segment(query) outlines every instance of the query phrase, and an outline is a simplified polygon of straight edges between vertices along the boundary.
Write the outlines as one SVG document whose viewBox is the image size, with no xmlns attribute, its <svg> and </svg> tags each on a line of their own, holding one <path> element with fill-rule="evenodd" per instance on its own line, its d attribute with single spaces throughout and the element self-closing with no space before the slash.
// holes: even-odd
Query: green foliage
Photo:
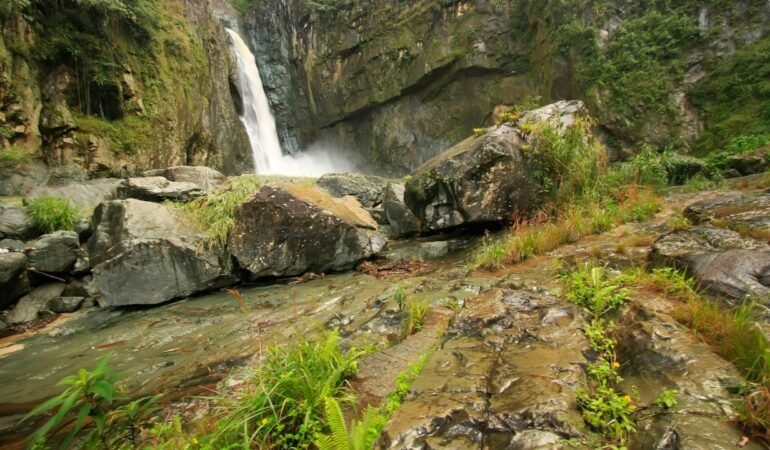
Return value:
<svg viewBox="0 0 770 450">
<path fill-rule="evenodd" d="M 538 165 L 534 174 L 540 181 L 546 196 L 561 205 L 572 203 L 579 199 L 594 198 L 599 195 L 599 187 L 607 166 L 606 150 L 591 132 L 591 120 L 577 117 L 574 122 L 563 130 L 553 123 L 545 122 L 534 125 L 531 136 L 534 163 Z"/>
<path fill-rule="evenodd" d="M 203 197 L 194 200 L 186 204 L 179 204 L 175 205 L 187 214 L 198 227 L 206 232 L 206 236 L 204 244 L 207 248 L 226 247 L 231 232 L 235 224 L 234 219 L 235 210 L 250 196 L 257 192 L 264 183 L 256 177 L 251 175 L 242 175 L 242 176 L 230 178 L 225 185 L 215 192 Z"/>
<path fill-rule="evenodd" d="M 339 402 L 332 398 L 327 398 L 325 402 L 325 419 L 332 434 L 321 434 L 317 435 L 314 443 L 318 450 L 371 450 L 381 431 L 385 426 L 387 419 L 380 410 L 370 407 L 366 409 L 361 420 L 355 420 L 349 430 L 340 406 Z"/>
<path fill-rule="evenodd" d="M 667 150 L 662 152 L 657 152 L 651 146 L 644 145 L 638 154 L 628 161 L 614 165 L 609 172 L 608 177 L 608 184 L 611 186 L 622 186 L 633 184 L 648 186 L 658 189 L 665 187 L 669 184 L 669 168 L 673 157 L 673 153 Z"/>
<path fill-rule="evenodd" d="M 399 311 L 403 311 L 406 304 L 407 298 L 406 292 L 403 286 L 399 285 L 396 290 L 393 296 L 393 300 L 395 301 L 398 306 Z"/>
<path fill-rule="evenodd" d="M 717 170 L 721 170 L 726 168 L 731 157 L 752 151 L 764 146 L 770 145 L 770 134 L 762 133 L 750 134 L 741 135 L 732 139 L 723 149 L 710 153 L 705 159 L 709 166 Z"/>
<path fill-rule="evenodd" d="M 401 325 L 401 339 L 403 339 L 422 330 L 424 326 L 425 317 L 429 308 L 428 302 L 424 299 L 411 297 L 406 300 L 406 310 L 407 314 Z"/>
<path fill-rule="evenodd" d="M 718 61 L 712 61 L 708 75 L 694 86 L 687 95 L 701 112 L 707 125 L 705 132 L 701 135 L 696 143 L 696 149 L 702 153 L 723 149 L 742 136 L 747 135 L 767 136 L 770 125 L 770 69 L 770 38 L 766 38 L 740 49 L 733 55 Z"/>
<path fill-rule="evenodd" d="M 325 401 L 329 398 L 341 398 L 344 394 L 344 381 L 358 371 L 357 363 L 363 353 L 354 349 L 344 353 L 339 347 L 339 335 L 335 331 L 320 342 L 313 344 L 306 341 L 287 349 L 271 348 L 263 365 L 252 376 L 253 389 L 243 393 L 240 398 L 231 400 L 236 404 L 219 424 L 217 432 L 209 436 L 199 437 L 200 441 L 221 448 L 246 442 L 259 448 L 306 448 L 323 430 Z"/>
<path fill-rule="evenodd" d="M 601 318 L 595 318 L 583 330 L 590 343 L 593 350 L 602 355 L 614 355 L 614 348 L 617 342 L 609 335 L 617 327 L 613 321 L 607 322 Z"/>
<path fill-rule="evenodd" d="M 73 230 L 75 225 L 79 219 L 79 210 L 68 199 L 48 196 L 44 196 L 31 200 L 27 201 L 26 206 L 27 211 L 36 227 L 42 232 L 49 233 L 59 230 Z"/>
<path fill-rule="evenodd" d="M 52 417 L 31 436 L 31 445 L 41 445 L 49 435 L 55 434 L 70 423 L 64 420 L 74 416 L 69 432 L 61 442 L 59 448 L 69 448 L 76 438 L 83 439 L 86 448 L 116 448 L 129 445 L 134 446 L 138 441 L 141 428 L 155 410 L 156 396 L 127 402 L 118 385 L 120 378 L 108 365 L 109 357 L 101 359 L 92 372 L 82 368 L 77 375 L 67 376 L 57 384 L 68 386 L 65 391 L 40 405 L 27 414 L 22 420 L 26 421 L 43 413 L 56 411 Z"/>
<path fill-rule="evenodd" d="M 620 307 L 629 299 L 630 292 L 622 287 L 617 281 L 609 278 L 606 268 L 601 266 L 582 265 L 574 271 L 563 274 L 561 278 L 565 288 L 567 300 L 585 309 L 592 317 L 597 318 Z"/>
<path fill-rule="evenodd" d="M 25 149 L 18 147 L 11 147 L 4 149 L 0 148 L 0 168 L 11 168 L 30 163 L 34 158 L 32 153 Z"/>
<path fill-rule="evenodd" d="M 242 13 L 247 13 L 258 7 L 262 4 L 262 0 L 231 0 L 232 5 Z"/>
<path fill-rule="evenodd" d="M 577 389 L 577 401 L 586 422 L 595 429 L 610 438 L 619 440 L 623 443 L 627 438 L 629 433 L 635 432 L 636 428 L 632 415 L 636 409 L 630 396 L 618 394 L 611 386 L 600 386 L 591 392 L 581 389 Z"/>
<path fill-rule="evenodd" d="M 678 395 L 678 391 L 674 389 L 666 389 L 658 396 L 654 402 L 654 404 L 664 410 L 672 409 L 677 406 L 678 402 L 677 403 L 676 396 Z"/>
</svg>

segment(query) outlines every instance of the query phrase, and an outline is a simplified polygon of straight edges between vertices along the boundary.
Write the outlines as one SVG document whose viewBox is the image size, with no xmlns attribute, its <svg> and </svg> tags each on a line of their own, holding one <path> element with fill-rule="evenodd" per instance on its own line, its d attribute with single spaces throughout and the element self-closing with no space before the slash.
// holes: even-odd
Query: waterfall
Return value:
<svg viewBox="0 0 770 450">
<path fill-rule="evenodd" d="M 356 170 L 353 165 L 335 157 L 333 152 L 323 149 L 312 149 L 295 155 L 284 155 L 280 144 L 275 121 L 264 89 L 255 57 L 238 33 L 230 29 L 225 28 L 231 39 L 233 55 L 237 65 L 238 76 L 243 105 L 243 113 L 240 118 L 246 129 L 251 144 L 256 174 L 265 175 L 318 176 L 332 172 L 340 172 Z"/>
</svg>

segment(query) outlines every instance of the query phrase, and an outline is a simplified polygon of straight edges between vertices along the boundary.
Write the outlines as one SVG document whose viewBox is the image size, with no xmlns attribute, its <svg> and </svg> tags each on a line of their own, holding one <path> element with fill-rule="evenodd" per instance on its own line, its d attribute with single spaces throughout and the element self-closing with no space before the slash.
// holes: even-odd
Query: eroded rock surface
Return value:
<svg viewBox="0 0 770 450">
<path fill-rule="evenodd" d="M 420 231 L 420 223 L 418 219 L 405 203 L 404 198 L 405 188 L 404 184 L 389 183 L 384 190 L 383 201 L 383 207 L 389 224 L 395 236 L 403 237 L 413 235 Z"/>
<path fill-rule="evenodd" d="M 0 239 L 27 239 L 33 237 L 37 232 L 31 218 L 27 213 L 25 208 L 21 207 L 0 206 Z"/>
<path fill-rule="evenodd" d="M 227 248 L 237 259 L 241 266 L 249 272 L 253 278 L 291 276 L 309 272 L 319 273 L 349 269 L 359 262 L 379 252 L 386 243 L 386 238 L 376 230 L 377 224 L 355 199 L 348 197 L 344 199 L 335 199 L 316 188 L 297 185 L 266 186 L 243 203 L 235 212 L 235 225 Z"/>
<path fill-rule="evenodd" d="M 123 180 L 108 178 L 76 183 L 72 183 L 60 186 L 42 186 L 32 189 L 25 197 L 31 199 L 47 196 L 65 198 L 78 207 L 84 213 L 90 211 L 102 202 L 116 199 L 118 187 L 123 184 Z"/>
<path fill-rule="evenodd" d="M 50 273 L 56 273 L 61 274 L 70 271 L 74 266 L 80 254 L 80 248 L 78 234 L 73 231 L 57 231 L 53 233 L 45 235 L 27 245 L 29 261 L 30 266 L 39 271 Z"/>
<path fill-rule="evenodd" d="M 200 231 L 192 227 L 187 219 L 181 216 L 179 212 L 163 205 L 133 199 L 112 201 L 100 205 L 94 213 L 94 232 L 88 244 L 93 276 L 91 286 L 99 297 L 100 304 L 112 306 L 133 305 L 152 305 L 187 296 L 195 293 L 225 286 L 235 281 L 227 256 L 217 249 L 210 249 L 203 245 Z"/>
<path fill-rule="evenodd" d="M 124 184 L 119 187 L 117 195 L 121 198 L 132 198 L 149 201 L 155 201 L 159 202 L 168 200 L 185 202 L 204 195 L 206 193 L 199 184 L 190 182 L 182 182 L 170 181 L 164 177 L 160 176 L 146 177 L 128 178 Z"/>
<path fill-rule="evenodd" d="M 394 449 L 422 448 L 469 449 L 556 448 L 563 439 L 581 437 L 582 420 L 576 408 L 574 392 L 582 380 L 583 351 L 588 346 L 580 331 L 582 321 L 574 308 L 555 298 L 523 291 L 493 289 L 468 300 L 450 328 L 443 346 L 432 356 L 421 374 L 412 385 L 407 399 L 386 427 L 378 447 Z"/>
</svg>

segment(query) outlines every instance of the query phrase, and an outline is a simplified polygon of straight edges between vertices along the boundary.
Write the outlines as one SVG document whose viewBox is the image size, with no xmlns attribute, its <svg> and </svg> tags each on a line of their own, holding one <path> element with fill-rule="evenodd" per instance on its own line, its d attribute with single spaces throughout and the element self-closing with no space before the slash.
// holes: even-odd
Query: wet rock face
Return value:
<svg viewBox="0 0 770 450">
<path fill-rule="evenodd" d="M 0 206 L 0 239 L 25 239 L 33 237 L 36 233 L 35 227 L 25 208 L 19 207 L 12 207 Z"/>
<path fill-rule="evenodd" d="M 355 202 L 334 199 L 317 189 L 294 185 L 281 187 L 265 186 L 236 210 L 235 225 L 227 248 L 237 259 L 240 265 L 249 272 L 252 278 L 291 276 L 309 272 L 339 271 L 352 268 L 356 263 L 379 252 L 386 243 L 385 237 L 376 231 L 377 223 Z"/>
<path fill-rule="evenodd" d="M 202 190 L 198 184 L 187 182 L 177 182 L 171 181 L 161 176 L 147 177 L 129 178 L 123 185 L 118 188 L 118 198 L 133 198 L 143 200 L 160 202 L 168 200 L 185 202 L 205 195 L 205 191 Z"/>
<path fill-rule="evenodd" d="M 17 325 L 35 320 L 41 312 L 44 312 L 46 305 L 51 301 L 59 297 L 65 288 L 65 284 L 61 283 L 55 283 L 42 286 L 33 290 L 31 293 L 21 298 L 14 308 L 10 311 L 6 318 L 9 324 L 13 325 Z"/>
<path fill-rule="evenodd" d="M 99 206 L 95 212 L 93 222 L 94 232 L 88 244 L 93 277 L 90 287 L 99 297 L 100 304 L 111 306 L 136 305 L 153 305 L 232 284 L 236 279 L 233 275 L 226 256 L 219 250 L 211 250 L 202 246 L 200 232 L 192 228 L 178 212 L 159 204 L 130 199 L 107 202 Z"/>
<path fill-rule="evenodd" d="M 400 237 L 404 237 L 416 234 L 420 229 L 420 224 L 419 220 L 409 208 L 404 201 L 405 186 L 403 184 L 389 183 L 384 191 L 383 205 L 388 222 L 391 227 L 393 234 Z"/>
<path fill-rule="evenodd" d="M 660 238 L 653 244 L 649 259 L 656 265 L 670 265 L 686 270 L 698 280 L 700 287 L 733 299 L 740 299 L 749 295 L 764 297 L 770 294 L 770 245 L 761 237 L 770 231 L 770 196 L 766 193 L 729 193 L 719 197 L 695 203 L 686 208 L 685 214 L 691 221 L 700 225 L 687 230 L 671 233 Z"/>
<path fill-rule="evenodd" d="M 369 176 L 356 173 L 341 173 L 337 174 L 328 174 L 324 175 L 317 181 L 317 185 L 323 188 L 335 197 L 353 196 L 365 207 L 373 207 L 382 203 L 383 197 L 383 190 L 386 183 L 385 179 L 374 176 Z"/>
<path fill-rule="evenodd" d="M 26 255 L 20 252 L 7 252 L 5 253 L 0 253 L 0 308 L 3 308 L 11 304 L 20 297 L 30 290 L 25 271 L 28 261 Z"/>
<path fill-rule="evenodd" d="M 582 420 L 575 405 L 574 392 L 582 380 L 583 351 L 588 347 L 580 331 L 581 322 L 577 310 L 555 298 L 523 291 L 494 289 L 468 300 L 448 332 L 444 345 L 432 356 L 422 373 L 412 385 L 408 398 L 386 427 L 378 448 L 402 449 L 407 448 L 497 449 L 524 448 L 549 448 L 565 438 L 580 437 Z"/>
<path fill-rule="evenodd" d="M 509 220 L 515 210 L 524 211 L 532 210 L 537 204 L 537 187 L 530 172 L 527 158 L 521 148 L 525 142 L 516 129 L 503 125 L 480 137 L 471 137 L 419 168 L 405 186 L 404 201 L 409 208 L 423 223 L 425 230 L 433 231 L 449 229 L 462 225 L 479 224 Z"/>
<path fill-rule="evenodd" d="M 35 241 L 28 243 L 28 248 L 32 249 L 28 252 L 29 266 L 41 272 L 60 274 L 68 272 L 73 268 L 80 254 L 80 250 L 78 234 L 72 231 L 58 231 L 53 233 L 45 235 Z"/>
</svg>

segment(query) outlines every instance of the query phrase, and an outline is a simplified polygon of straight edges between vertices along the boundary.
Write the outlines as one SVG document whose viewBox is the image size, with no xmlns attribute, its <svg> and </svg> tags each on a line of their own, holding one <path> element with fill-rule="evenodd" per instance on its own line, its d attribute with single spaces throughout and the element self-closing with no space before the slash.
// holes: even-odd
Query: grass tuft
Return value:
<svg viewBox="0 0 770 450">
<path fill-rule="evenodd" d="M 234 215 L 236 208 L 262 187 L 263 182 L 255 176 L 249 175 L 243 175 L 238 177 L 230 178 L 224 186 L 213 193 L 185 204 L 176 204 L 176 206 L 186 213 L 197 226 L 206 232 L 206 236 L 203 245 L 209 249 L 217 247 L 226 248 L 229 237 L 235 224 Z"/>
<path fill-rule="evenodd" d="M 59 230 L 73 230 L 79 218 L 79 209 L 68 200 L 63 198 L 48 196 L 44 196 L 31 200 L 29 200 L 26 205 L 27 210 L 35 225 L 39 230 L 45 233 L 50 233 Z"/>
</svg>

